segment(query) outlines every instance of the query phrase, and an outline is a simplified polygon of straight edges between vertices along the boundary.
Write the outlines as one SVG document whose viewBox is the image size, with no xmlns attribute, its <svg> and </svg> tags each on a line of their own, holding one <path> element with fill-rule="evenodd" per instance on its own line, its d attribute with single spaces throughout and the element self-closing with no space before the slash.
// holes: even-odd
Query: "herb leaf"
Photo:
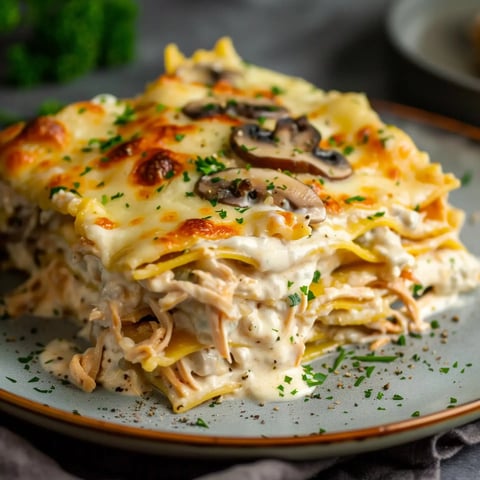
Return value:
<svg viewBox="0 0 480 480">
<path fill-rule="evenodd" d="M 195 159 L 195 164 L 197 171 L 205 175 L 206 175 L 224 170 L 226 168 L 224 163 L 218 161 L 215 157 L 211 156 L 203 157 L 198 156 L 196 160 Z"/>
</svg>

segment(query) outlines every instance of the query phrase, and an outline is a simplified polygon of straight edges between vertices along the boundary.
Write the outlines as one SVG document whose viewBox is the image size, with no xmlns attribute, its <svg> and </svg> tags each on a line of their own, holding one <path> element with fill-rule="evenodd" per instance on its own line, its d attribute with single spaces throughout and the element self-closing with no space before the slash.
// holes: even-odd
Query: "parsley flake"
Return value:
<svg viewBox="0 0 480 480">
<path fill-rule="evenodd" d="M 349 204 L 355 202 L 362 202 L 366 200 L 366 198 L 362 196 L 358 195 L 350 197 L 346 199 L 345 198 L 345 203 Z"/>
<path fill-rule="evenodd" d="M 197 171 L 205 175 L 208 175 L 212 173 L 218 172 L 225 169 L 225 164 L 218 161 L 215 157 L 211 156 L 203 157 L 197 156 L 195 163 Z"/>
<path fill-rule="evenodd" d="M 287 299 L 288 297 L 289 306 L 292 307 L 299 305 L 301 302 L 301 298 L 299 294 L 298 293 L 294 293 L 290 295 L 288 295 Z"/>
<path fill-rule="evenodd" d="M 201 418 L 200 417 L 196 419 L 195 425 L 204 428 L 209 428 L 208 424 Z"/>
<path fill-rule="evenodd" d="M 92 169 L 92 167 L 88 166 L 86 166 L 84 170 L 78 175 L 83 176 L 90 172 Z"/>
<path fill-rule="evenodd" d="M 116 119 L 114 123 L 114 125 L 124 125 L 130 122 L 135 119 L 135 110 L 131 106 L 127 104 L 123 113 L 119 115 Z"/>
<path fill-rule="evenodd" d="M 109 149 L 118 144 L 123 142 L 123 137 L 120 135 L 116 135 L 104 141 L 100 141 L 99 147 L 101 152 L 104 152 Z"/>
<path fill-rule="evenodd" d="M 470 184 L 473 178 L 473 172 L 469 170 L 464 173 L 460 179 L 461 185 L 463 187 L 464 187 Z"/>
<path fill-rule="evenodd" d="M 275 96 L 278 95 L 285 94 L 286 92 L 285 90 L 278 86 L 275 85 L 271 87 L 271 94 Z"/>
</svg>

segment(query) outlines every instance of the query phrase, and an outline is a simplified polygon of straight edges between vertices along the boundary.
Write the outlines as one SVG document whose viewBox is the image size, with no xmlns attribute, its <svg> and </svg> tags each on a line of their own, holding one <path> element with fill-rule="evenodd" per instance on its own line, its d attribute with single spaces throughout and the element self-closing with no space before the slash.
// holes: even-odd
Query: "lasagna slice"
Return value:
<svg viewBox="0 0 480 480">
<path fill-rule="evenodd" d="M 464 214 L 448 204 L 448 193 L 459 186 L 459 181 L 417 148 L 403 131 L 383 123 L 362 94 L 321 91 L 308 82 L 243 62 L 226 37 L 210 51 L 199 50 L 188 59 L 173 44 L 166 48 L 164 73 L 136 98 L 118 99 L 108 94 L 67 106 L 57 114 L 10 126 L 0 133 L 0 223 L 5 267 L 25 270 L 30 278 L 4 299 L 8 314 L 76 317 L 81 334 L 91 343 L 83 352 L 60 340 L 53 341 L 41 356 L 46 369 L 89 392 L 100 386 L 137 395 L 154 388 L 164 393 L 178 413 L 218 396 L 255 398 L 263 401 L 296 398 L 313 392 L 304 365 L 341 344 L 366 343 L 376 349 L 407 332 L 420 332 L 430 327 L 425 316 L 459 293 L 477 287 L 480 265 L 458 240 Z M 287 377 L 291 393 L 276 390 Z"/>
</svg>

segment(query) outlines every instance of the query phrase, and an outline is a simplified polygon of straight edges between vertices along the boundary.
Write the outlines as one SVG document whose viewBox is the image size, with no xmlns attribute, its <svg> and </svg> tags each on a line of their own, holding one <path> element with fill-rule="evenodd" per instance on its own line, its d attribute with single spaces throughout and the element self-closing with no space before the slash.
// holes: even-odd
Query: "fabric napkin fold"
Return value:
<svg viewBox="0 0 480 480">
<path fill-rule="evenodd" d="M 457 462 L 447 469 L 443 468 L 445 461 L 453 459 L 466 448 L 474 446 L 477 448 L 470 449 L 468 457 L 472 459 L 478 458 L 480 463 L 480 421 L 410 443 L 364 454 L 345 457 L 338 457 L 312 462 L 293 463 L 276 460 L 261 460 L 253 463 L 235 466 L 225 470 L 197 477 L 196 480 L 385 480 L 463 480 L 471 480 L 480 478 L 480 472 L 469 462 Z M 448 478 L 442 471 L 448 470 Z"/>
<path fill-rule="evenodd" d="M 292 462 L 276 459 L 265 459 L 244 463 L 234 464 L 227 468 L 212 463 L 210 472 L 196 477 L 189 474 L 182 477 L 181 472 L 184 459 L 173 459 L 150 462 L 148 471 L 142 471 L 142 477 L 150 479 L 216 480 L 388 480 L 471 480 L 479 478 L 480 460 L 480 420 L 428 438 L 386 449 L 352 456 L 326 458 L 315 461 Z M 98 470 L 90 475 L 76 476 L 63 470 L 57 462 L 33 446 L 27 441 L 6 428 L 0 426 L 0 479 L 5 480 L 80 480 L 119 480 L 130 477 L 115 473 L 102 473 L 101 468 L 101 459 L 96 459 Z M 117 455 L 125 460 L 129 453 L 119 450 Z"/>
</svg>

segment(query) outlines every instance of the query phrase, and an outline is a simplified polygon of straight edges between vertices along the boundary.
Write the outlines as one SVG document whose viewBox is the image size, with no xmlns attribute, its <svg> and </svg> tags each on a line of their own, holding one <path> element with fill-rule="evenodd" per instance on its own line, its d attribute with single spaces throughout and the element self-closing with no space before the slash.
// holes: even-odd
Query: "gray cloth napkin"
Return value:
<svg viewBox="0 0 480 480">
<path fill-rule="evenodd" d="M 195 480 L 366 480 L 463 480 L 472 480 L 480 477 L 480 421 L 478 421 L 425 439 L 375 452 L 345 457 L 337 457 L 305 462 L 291 462 L 275 459 L 266 459 L 237 465 L 218 471 L 213 462 L 211 472 L 195 478 Z M 5 428 L 0 427 L 0 479 L 5 480 L 76 480 L 80 478 L 66 472 L 53 460 L 38 450 L 25 440 Z M 179 476 L 178 469 L 183 460 L 177 459 L 165 464 L 164 460 L 151 464 L 151 472 L 141 475 L 150 478 L 172 478 L 192 480 L 193 476 Z M 94 475 L 82 478 L 100 480 L 118 480 L 132 477 L 117 475 L 102 476 L 101 467 Z M 171 468 L 172 475 L 168 475 Z"/>
</svg>

